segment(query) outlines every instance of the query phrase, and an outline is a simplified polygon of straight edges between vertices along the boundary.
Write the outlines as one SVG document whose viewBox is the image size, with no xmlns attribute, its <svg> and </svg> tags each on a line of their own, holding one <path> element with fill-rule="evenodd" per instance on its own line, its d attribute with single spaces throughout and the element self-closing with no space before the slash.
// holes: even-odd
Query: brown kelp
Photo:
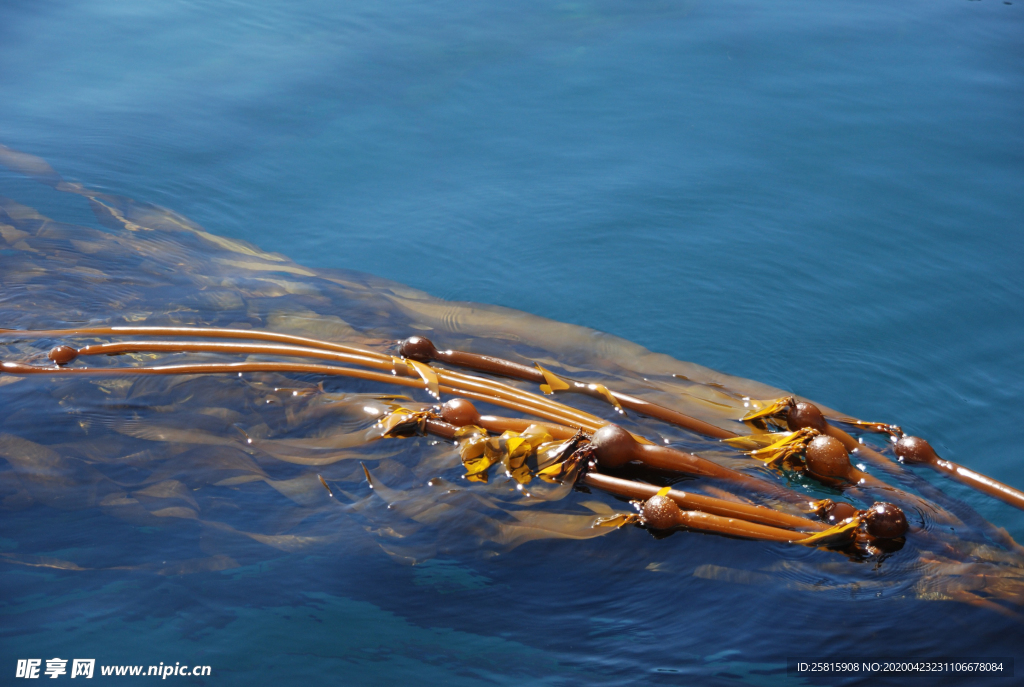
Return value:
<svg viewBox="0 0 1024 687">
<path fill-rule="evenodd" d="M 779 547 L 779 570 L 743 571 L 707 566 L 700 575 L 747 582 L 766 575 L 810 577 L 841 561 L 882 563 L 898 573 L 872 583 L 926 598 L 958 599 L 1012 614 L 1024 598 L 1024 556 L 1008 534 L 913 474 L 901 461 L 945 465 L 893 424 L 863 422 L 759 384 L 658 355 L 622 340 L 501 308 L 444 302 L 394 283 L 363 275 L 310 269 L 243 243 L 218 237 L 171 212 L 67 183 L 41 160 L 2 148 L 0 161 L 91 207 L 103 229 L 58 222 L 10 200 L 1 204 L 0 393 L 8 410 L 0 421 L 0 504 L 9 511 L 40 504 L 156 527 L 178 527 L 202 540 L 196 557 L 155 566 L 93 552 L 79 558 L 3 553 L 8 563 L 73 568 L 139 566 L 167 574 L 234 567 L 260 546 L 287 552 L 366 544 L 413 563 L 455 550 L 498 555 L 532 540 L 621 536 L 640 525 L 659 536 L 679 529 L 761 541 Z M 1020 492 L 971 472 L 966 478 L 1020 507 Z M 786 552 L 818 549 L 810 560 Z"/>
</svg>

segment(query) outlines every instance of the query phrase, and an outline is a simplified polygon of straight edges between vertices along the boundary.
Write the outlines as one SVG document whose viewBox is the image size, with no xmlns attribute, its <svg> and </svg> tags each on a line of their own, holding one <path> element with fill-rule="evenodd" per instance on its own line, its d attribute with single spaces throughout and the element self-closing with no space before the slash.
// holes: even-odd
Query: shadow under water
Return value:
<svg viewBox="0 0 1024 687">
<path fill-rule="evenodd" d="M 194 638 L 235 623 L 256 606 L 275 618 L 298 606 L 316 607 L 321 615 L 370 624 L 381 607 L 417 623 L 477 634 L 430 638 L 424 656 L 449 643 L 447 664 L 465 666 L 487 651 L 488 668 L 474 668 L 473 677 L 490 680 L 525 669 L 509 656 L 542 646 L 552 682 L 615 682 L 676 680 L 682 674 L 765 685 L 783 677 L 785 656 L 905 653 L 1009 654 L 1024 611 L 1024 554 L 1007 534 L 896 461 L 889 438 L 865 432 L 859 438 L 893 461 L 862 468 L 891 485 L 845 491 L 791 469 L 770 468 L 726 444 L 585 396 L 573 397 L 572 406 L 639 435 L 791 489 L 809 502 L 844 499 L 863 509 L 876 499 L 901 502 L 911 527 L 902 546 L 859 552 L 712 536 L 686 530 L 655 538 L 639 527 L 594 527 L 598 518 L 634 511 L 626 500 L 593 490 L 517 481 L 507 474 L 471 482 L 454 443 L 430 435 L 384 439 L 380 421 L 399 406 L 421 412 L 436 403 L 426 389 L 310 373 L 250 372 L 156 376 L 0 375 L 0 560 L 7 568 L 3 610 L 11 638 L 41 631 L 32 614 L 49 603 L 32 596 L 117 595 L 167 579 L 196 579 L 185 596 L 204 600 L 207 616 L 179 633 Z M 418 333 L 441 347 L 507 358 L 654 402 L 742 436 L 764 431 L 740 420 L 758 401 L 787 396 L 777 389 L 656 354 L 616 337 L 498 307 L 450 302 L 365 274 L 307 268 L 247 244 L 213 235 L 173 212 L 65 182 L 41 160 L 3 148 L 3 163 L 90 207 L 102 228 L 62 223 L 11 200 L 0 200 L 0 328 L 46 330 L 110 326 L 218 327 L 286 333 L 398 356 L 397 342 Z M 616 475 L 799 514 L 792 504 L 703 480 L 625 466 Z M 91 368 L 275 360 L 264 355 L 135 352 L 89 359 Z M 9 331 L 2 340 L 2 361 L 42 365 L 53 346 L 107 343 L 111 336 L 22 336 Z M 190 611 L 148 599 L 140 616 L 160 618 Z M 732 646 L 739 635 L 753 652 L 744 662 L 706 647 Z M 228 597 L 262 575 L 261 599 Z M 425 640 L 410 629 L 410 645 L 394 651 L 411 657 Z M 478 402 L 479 410 L 508 415 L 507 409 Z M 501 380 L 521 390 L 537 391 L 529 382 Z M 310 627 L 306 648 L 324 640 Z M 410 669 L 422 679 L 431 660 Z M 18 577 L 19 570 L 44 572 L 45 577 Z M 84 624 L 107 616 L 83 613 Z"/>
</svg>

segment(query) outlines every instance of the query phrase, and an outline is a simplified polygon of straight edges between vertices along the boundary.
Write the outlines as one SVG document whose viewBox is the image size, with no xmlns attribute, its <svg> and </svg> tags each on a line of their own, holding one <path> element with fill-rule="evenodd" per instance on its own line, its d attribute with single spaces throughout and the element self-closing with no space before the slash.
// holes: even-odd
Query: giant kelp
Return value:
<svg viewBox="0 0 1024 687">
<path fill-rule="evenodd" d="M 3 162 L 60 192 L 88 203 L 101 227 L 67 225 L 7 199 L 0 207 L 2 286 L 0 321 L 5 332 L 0 390 L 7 410 L 0 422 L 0 493 L 4 509 L 53 508 L 163 529 L 194 543 L 194 556 L 170 561 L 104 549 L 103 532 L 73 557 L 44 552 L 2 554 L 7 563 L 65 568 L 132 567 L 168 574 L 228 568 L 261 556 L 261 549 L 293 552 L 330 550 L 366 544 L 412 564 L 446 554 L 498 556 L 532 540 L 614 536 L 615 526 L 637 521 L 657 526 L 658 508 L 633 513 L 625 498 L 691 500 L 686 522 L 669 519 L 657 531 L 680 525 L 699 530 L 711 500 L 769 509 L 807 523 L 801 538 L 822 549 L 813 559 L 789 557 L 783 549 L 771 570 L 744 571 L 708 564 L 694 574 L 743 582 L 779 578 L 810 589 L 877 586 L 988 605 L 1010 614 L 1023 598 L 1021 549 L 1007 535 L 898 464 L 890 438 L 903 436 L 893 424 L 860 422 L 818 405 L 828 424 L 789 422 L 808 407 L 775 389 L 658 355 L 615 337 L 501 308 L 445 302 L 395 283 L 353 273 L 310 269 L 247 244 L 217 236 L 172 212 L 66 182 L 41 160 L 3 149 Z M 203 337 L 218 330 L 286 335 L 343 347 L 378 371 L 355 377 L 323 369 L 324 361 L 286 362 L 296 352 L 250 341 L 232 349 Z M 669 455 L 655 446 L 669 445 L 716 466 L 711 480 L 644 468 L 629 459 L 602 465 L 598 430 L 611 420 L 633 435 L 640 453 Z M 829 531 L 828 512 L 839 501 L 866 507 L 877 497 L 902 504 L 911 528 L 905 542 L 852 546 L 843 538 L 863 523 L 845 520 Z M 870 462 L 846 484 L 809 475 L 802 458 L 811 442 L 832 433 Z M 469 396 L 508 415 L 538 418 L 503 431 L 459 421 L 437 405 L 438 397 Z M 834 572 L 843 555 L 896 570 L 883 581 L 858 579 L 855 567 Z M 546 394 L 579 390 L 570 405 L 537 394 L 538 384 Z M 460 428 L 423 436 L 428 421 Z M 92 347 L 87 376 L 74 358 Z M 173 367 L 175 374 L 135 375 L 153 367 Z M 824 513 L 823 525 L 800 510 Z M 62 346 L 75 346 L 66 359 L 59 359 Z M 173 327 L 197 328 L 188 337 Z"/>
</svg>

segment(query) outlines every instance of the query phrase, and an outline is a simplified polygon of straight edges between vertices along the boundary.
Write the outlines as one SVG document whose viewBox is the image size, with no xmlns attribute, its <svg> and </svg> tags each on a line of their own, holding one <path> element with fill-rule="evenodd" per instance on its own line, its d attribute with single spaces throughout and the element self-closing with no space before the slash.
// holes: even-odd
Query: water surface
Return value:
<svg viewBox="0 0 1024 687">
<path fill-rule="evenodd" d="M 816 399 L 855 416 L 895 422 L 929 439 L 943 455 L 1020 486 L 1016 410 L 1023 400 L 1024 54 L 1021 3 L 531 3 L 509 11 L 458 3 L 382 7 L 322 3 L 6 3 L 0 12 L 0 144 L 43 157 L 66 178 L 91 188 L 170 208 L 217 235 L 250 241 L 311 268 L 354 268 L 449 299 L 497 304 L 629 338 L 656 351 Z M 281 557 L 250 551 L 253 561 L 240 570 L 165 575 L 7 567 L 5 658 L 92 650 L 106 661 L 193 660 L 205 651 L 222 678 L 280 680 L 335 673 L 352 681 L 549 681 L 555 684 L 644 679 L 685 682 L 674 670 L 703 674 L 706 681 L 769 683 L 793 645 L 829 655 L 897 650 L 915 654 L 1012 653 L 1021 629 L 999 615 L 944 602 L 895 602 L 704 579 L 692 573 L 702 564 L 761 570 L 788 559 L 775 546 L 676 535 L 662 542 L 639 532 L 587 541 L 533 542 L 489 561 L 462 550 L 412 568 L 344 543 Z M 112 566 L 129 549 L 155 564 L 160 550 L 190 551 L 200 544 L 187 527 L 155 531 L 37 505 L 5 521 L 4 550 Z M 74 225 L 101 227 L 81 197 L 51 191 L 15 172 L 0 171 L 0 194 Z M 974 493 L 921 474 L 1017 538 L 1024 537 L 1024 516 Z M 80 289 L 63 284 L 56 269 L 45 299 L 52 306 L 83 307 Z M 206 313 L 215 304 L 196 295 L 196 281 L 184 278 L 163 313 L 184 304 Z M 364 336 L 403 336 L 402 323 L 351 322 Z M 24 415 L 8 414 L 7 426 L 26 436 L 42 430 Z M 70 433 L 77 416 L 32 406 Z M 6 303 L 26 302 L 5 280 Z M 824 618 L 843 619 L 840 627 L 819 629 Z"/>
</svg>

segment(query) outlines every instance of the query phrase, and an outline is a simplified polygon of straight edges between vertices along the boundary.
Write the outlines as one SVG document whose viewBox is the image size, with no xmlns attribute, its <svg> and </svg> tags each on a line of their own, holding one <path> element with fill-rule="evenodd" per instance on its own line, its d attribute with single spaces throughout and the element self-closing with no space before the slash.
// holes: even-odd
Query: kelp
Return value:
<svg viewBox="0 0 1024 687">
<path fill-rule="evenodd" d="M 0 320 L 3 362 L 44 368 L 54 347 L 73 346 L 97 375 L 1 373 L 0 506 L 11 513 L 37 506 L 175 532 L 195 544 L 193 555 L 156 564 L 144 551 L 133 560 L 100 551 L 105 531 L 96 531 L 95 552 L 74 560 L 44 552 L 2 554 L 7 563 L 81 570 L 99 567 L 147 570 L 163 574 L 230 569 L 275 551 L 293 553 L 366 545 L 404 562 L 419 563 L 445 554 L 503 555 L 532 541 L 619 537 L 626 548 L 654 497 L 669 500 L 689 518 L 684 528 L 702 530 L 712 507 L 745 506 L 741 521 L 758 508 L 809 523 L 803 532 L 782 528 L 777 543 L 740 544 L 775 547 L 781 563 L 828 578 L 833 567 L 868 559 L 893 571 L 888 583 L 923 598 L 995 603 L 1004 613 L 1023 602 L 1024 556 L 1010 537 L 897 464 L 892 447 L 861 452 L 880 472 L 897 478 L 913 503 L 905 508 L 911 532 L 897 544 L 853 538 L 865 532 L 871 504 L 855 489 L 805 477 L 799 458 L 813 432 L 788 427 L 784 412 L 796 403 L 779 390 L 653 353 L 618 338 L 497 307 L 447 302 L 372 276 L 308 268 L 240 241 L 217 236 L 173 212 L 67 182 L 41 160 L 0 147 L 1 162 L 89 205 L 100 226 L 70 226 L 10 200 L 0 200 Z M 701 477 L 663 489 L 664 473 L 598 465 L 596 433 L 612 421 L 647 447 L 670 446 L 797 495 L 795 501 Z M 447 438 L 429 430 L 443 419 L 438 403 L 457 395 L 512 415 L 525 425 L 497 432 L 472 424 Z M 898 431 L 888 423 L 865 423 L 817 405 L 833 426 L 811 431 L 831 436 Z M 527 371 L 518 376 L 457 366 L 453 351 L 510 361 Z M 778 579 L 787 568 L 739 572 L 708 565 L 695 575 L 737 581 Z M 399 345 L 417 332 L 444 346 L 441 362 L 405 355 Z M 193 337 L 172 330 L 146 337 L 117 327 L 195 328 Z M 122 370 L 169 367 L 175 374 L 118 376 Z M 830 523 L 827 513 L 845 498 L 851 513 Z M 817 549 L 810 560 L 786 541 Z M 215 344 L 213 330 L 236 332 Z"/>
</svg>

